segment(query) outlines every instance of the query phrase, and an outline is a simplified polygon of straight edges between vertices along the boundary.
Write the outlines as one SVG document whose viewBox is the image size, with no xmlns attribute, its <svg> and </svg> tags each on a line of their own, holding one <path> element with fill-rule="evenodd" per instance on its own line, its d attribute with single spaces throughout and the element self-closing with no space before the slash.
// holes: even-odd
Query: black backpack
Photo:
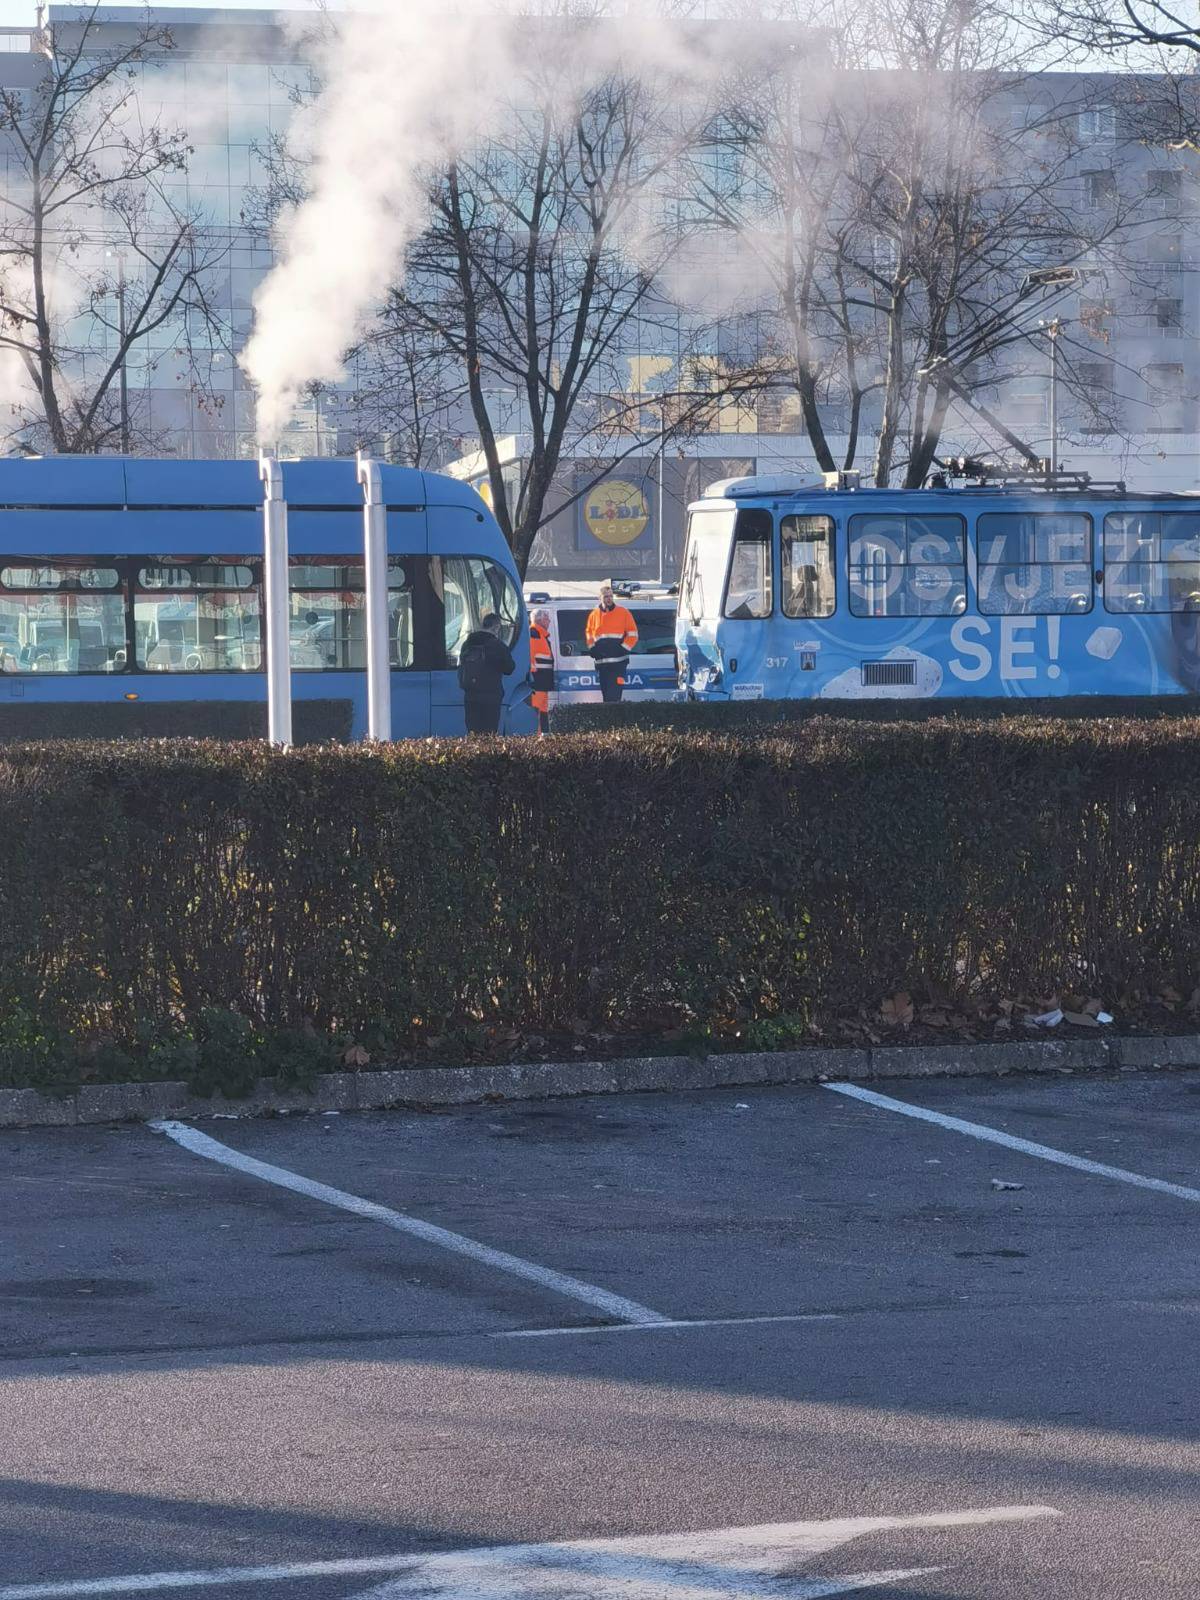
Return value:
<svg viewBox="0 0 1200 1600">
<path fill-rule="evenodd" d="M 485 695 L 495 687 L 496 672 L 489 665 L 487 643 L 484 638 L 472 637 L 463 644 L 458 665 L 458 682 L 466 697 Z"/>
</svg>

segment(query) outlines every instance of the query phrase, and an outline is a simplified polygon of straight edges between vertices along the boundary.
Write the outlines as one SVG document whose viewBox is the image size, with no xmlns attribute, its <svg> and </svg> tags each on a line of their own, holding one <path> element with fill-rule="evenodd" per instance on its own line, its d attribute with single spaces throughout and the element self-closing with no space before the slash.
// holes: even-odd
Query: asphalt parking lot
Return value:
<svg viewBox="0 0 1200 1600">
<path fill-rule="evenodd" d="M 893 1083 L 873 1102 L 817 1087 L 589 1099 L 453 1111 L 0 1133 L 0 1600 L 216 1589 L 236 1600 L 294 1592 L 298 1598 L 565 1595 L 802 1597 L 868 1591 L 898 1599 L 1195 1597 L 1199 1587 L 1195 1347 L 1200 1309 L 1200 1074 Z"/>
</svg>

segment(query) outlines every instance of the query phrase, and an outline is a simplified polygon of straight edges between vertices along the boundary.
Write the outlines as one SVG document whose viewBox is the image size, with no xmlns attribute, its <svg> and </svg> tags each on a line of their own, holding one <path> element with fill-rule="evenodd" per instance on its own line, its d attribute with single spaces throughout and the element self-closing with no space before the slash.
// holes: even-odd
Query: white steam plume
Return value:
<svg viewBox="0 0 1200 1600">
<path fill-rule="evenodd" d="M 278 263 L 255 295 L 255 327 L 240 360 L 258 391 L 258 428 L 261 439 L 277 438 L 305 384 L 341 378 L 344 352 L 363 328 L 426 219 L 421 170 L 477 137 L 493 113 L 497 87 L 513 76 L 512 34 L 507 23 L 448 12 L 443 0 L 407 0 L 401 7 L 354 15 L 322 44 L 317 62 L 324 86 L 316 102 L 297 111 L 291 130 L 292 145 L 307 170 L 308 196 L 280 219 L 275 238 Z"/>
<path fill-rule="evenodd" d="M 344 374 L 344 354 L 370 322 L 389 284 L 401 277 L 405 252 L 428 221 L 423 175 L 430 167 L 471 149 L 513 111 L 513 97 L 528 78 L 528 55 L 537 38 L 531 10 L 547 22 L 603 18 L 604 5 L 587 0 L 534 0 L 525 13 L 493 1 L 486 14 L 452 10 L 448 0 L 407 0 L 395 10 L 390 2 L 347 19 L 318 46 L 317 65 L 324 87 L 315 101 L 297 111 L 288 140 L 305 170 L 306 197 L 280 217 L 275 233 L 277 264 L 255 295 L 255 327 L 240 360 L 258 392 L 258 437 L 274 441 L 285 428 L 300 393 L 312 382 L 337 382 Z M 627 11 L 597 27 L 580 27 L 570 73 L 575 93 L 631 61 L 640 77 L 661 77 L 665 93 L 684 84 L 692 94 L 719 71 L 712 40 L 687 24 L 688 0 L 671 16 L 673 0 L 629 0 Z"/>
</svg>

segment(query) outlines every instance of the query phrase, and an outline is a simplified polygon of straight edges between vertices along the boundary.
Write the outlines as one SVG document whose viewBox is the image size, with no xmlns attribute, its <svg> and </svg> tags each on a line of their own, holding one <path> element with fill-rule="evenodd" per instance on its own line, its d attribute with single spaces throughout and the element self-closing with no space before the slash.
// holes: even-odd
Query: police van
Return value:
<svg viewBox="0 0 1200 1600">
<path fill-rule="evenodd" d="M 556 688 L 549 698 L 551 707 L 601 701 L 596 665 L 586 649 L 585 634 L 587 618 L 598 603 L 598 580 L 582 582 L 550 581 L 526 589 L 525 598 L 529 615 L 544 609 L 550 616 L 550 641 L 555 656 Z M 666 700 L 672 698 L 677 688 L 675 629 L 678 586 L 613 580 L 614 598 L 632 613 L 638 632 L 638 644 L 630 659 L 623 696 L 626 700 Z"/>
</svg>

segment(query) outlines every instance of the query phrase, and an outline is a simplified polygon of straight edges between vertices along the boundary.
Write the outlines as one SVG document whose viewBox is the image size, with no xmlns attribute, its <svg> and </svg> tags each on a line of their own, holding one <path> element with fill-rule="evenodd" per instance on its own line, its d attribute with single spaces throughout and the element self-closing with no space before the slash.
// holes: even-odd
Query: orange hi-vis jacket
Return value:
<svg viewBox="0 0 1200 1600">
<path fill-rule="evenodd" d="M 535 673 L 539 668 L 554 667 L 554 657 L 548 634 L 538 625 L 531 622 L 529 631 L 531 671 Z M 535 710 L 542 713 L 549 712 L 549 695 L 547 690 L 535 690 L 530 697 L 530 703 Z"/>
<path fill-rule="evenodd" d="M 638 643 L 638 630 L 632 614 L 622 605 L 617 604 L 607 611 L 598 606 L 589 613 L 586 625 L 585 638 L 587 647 L 597 660 L 626 660 Z M 606 641 L 599 651 L 594 648 L 600 640 Z"/>
</svg>

